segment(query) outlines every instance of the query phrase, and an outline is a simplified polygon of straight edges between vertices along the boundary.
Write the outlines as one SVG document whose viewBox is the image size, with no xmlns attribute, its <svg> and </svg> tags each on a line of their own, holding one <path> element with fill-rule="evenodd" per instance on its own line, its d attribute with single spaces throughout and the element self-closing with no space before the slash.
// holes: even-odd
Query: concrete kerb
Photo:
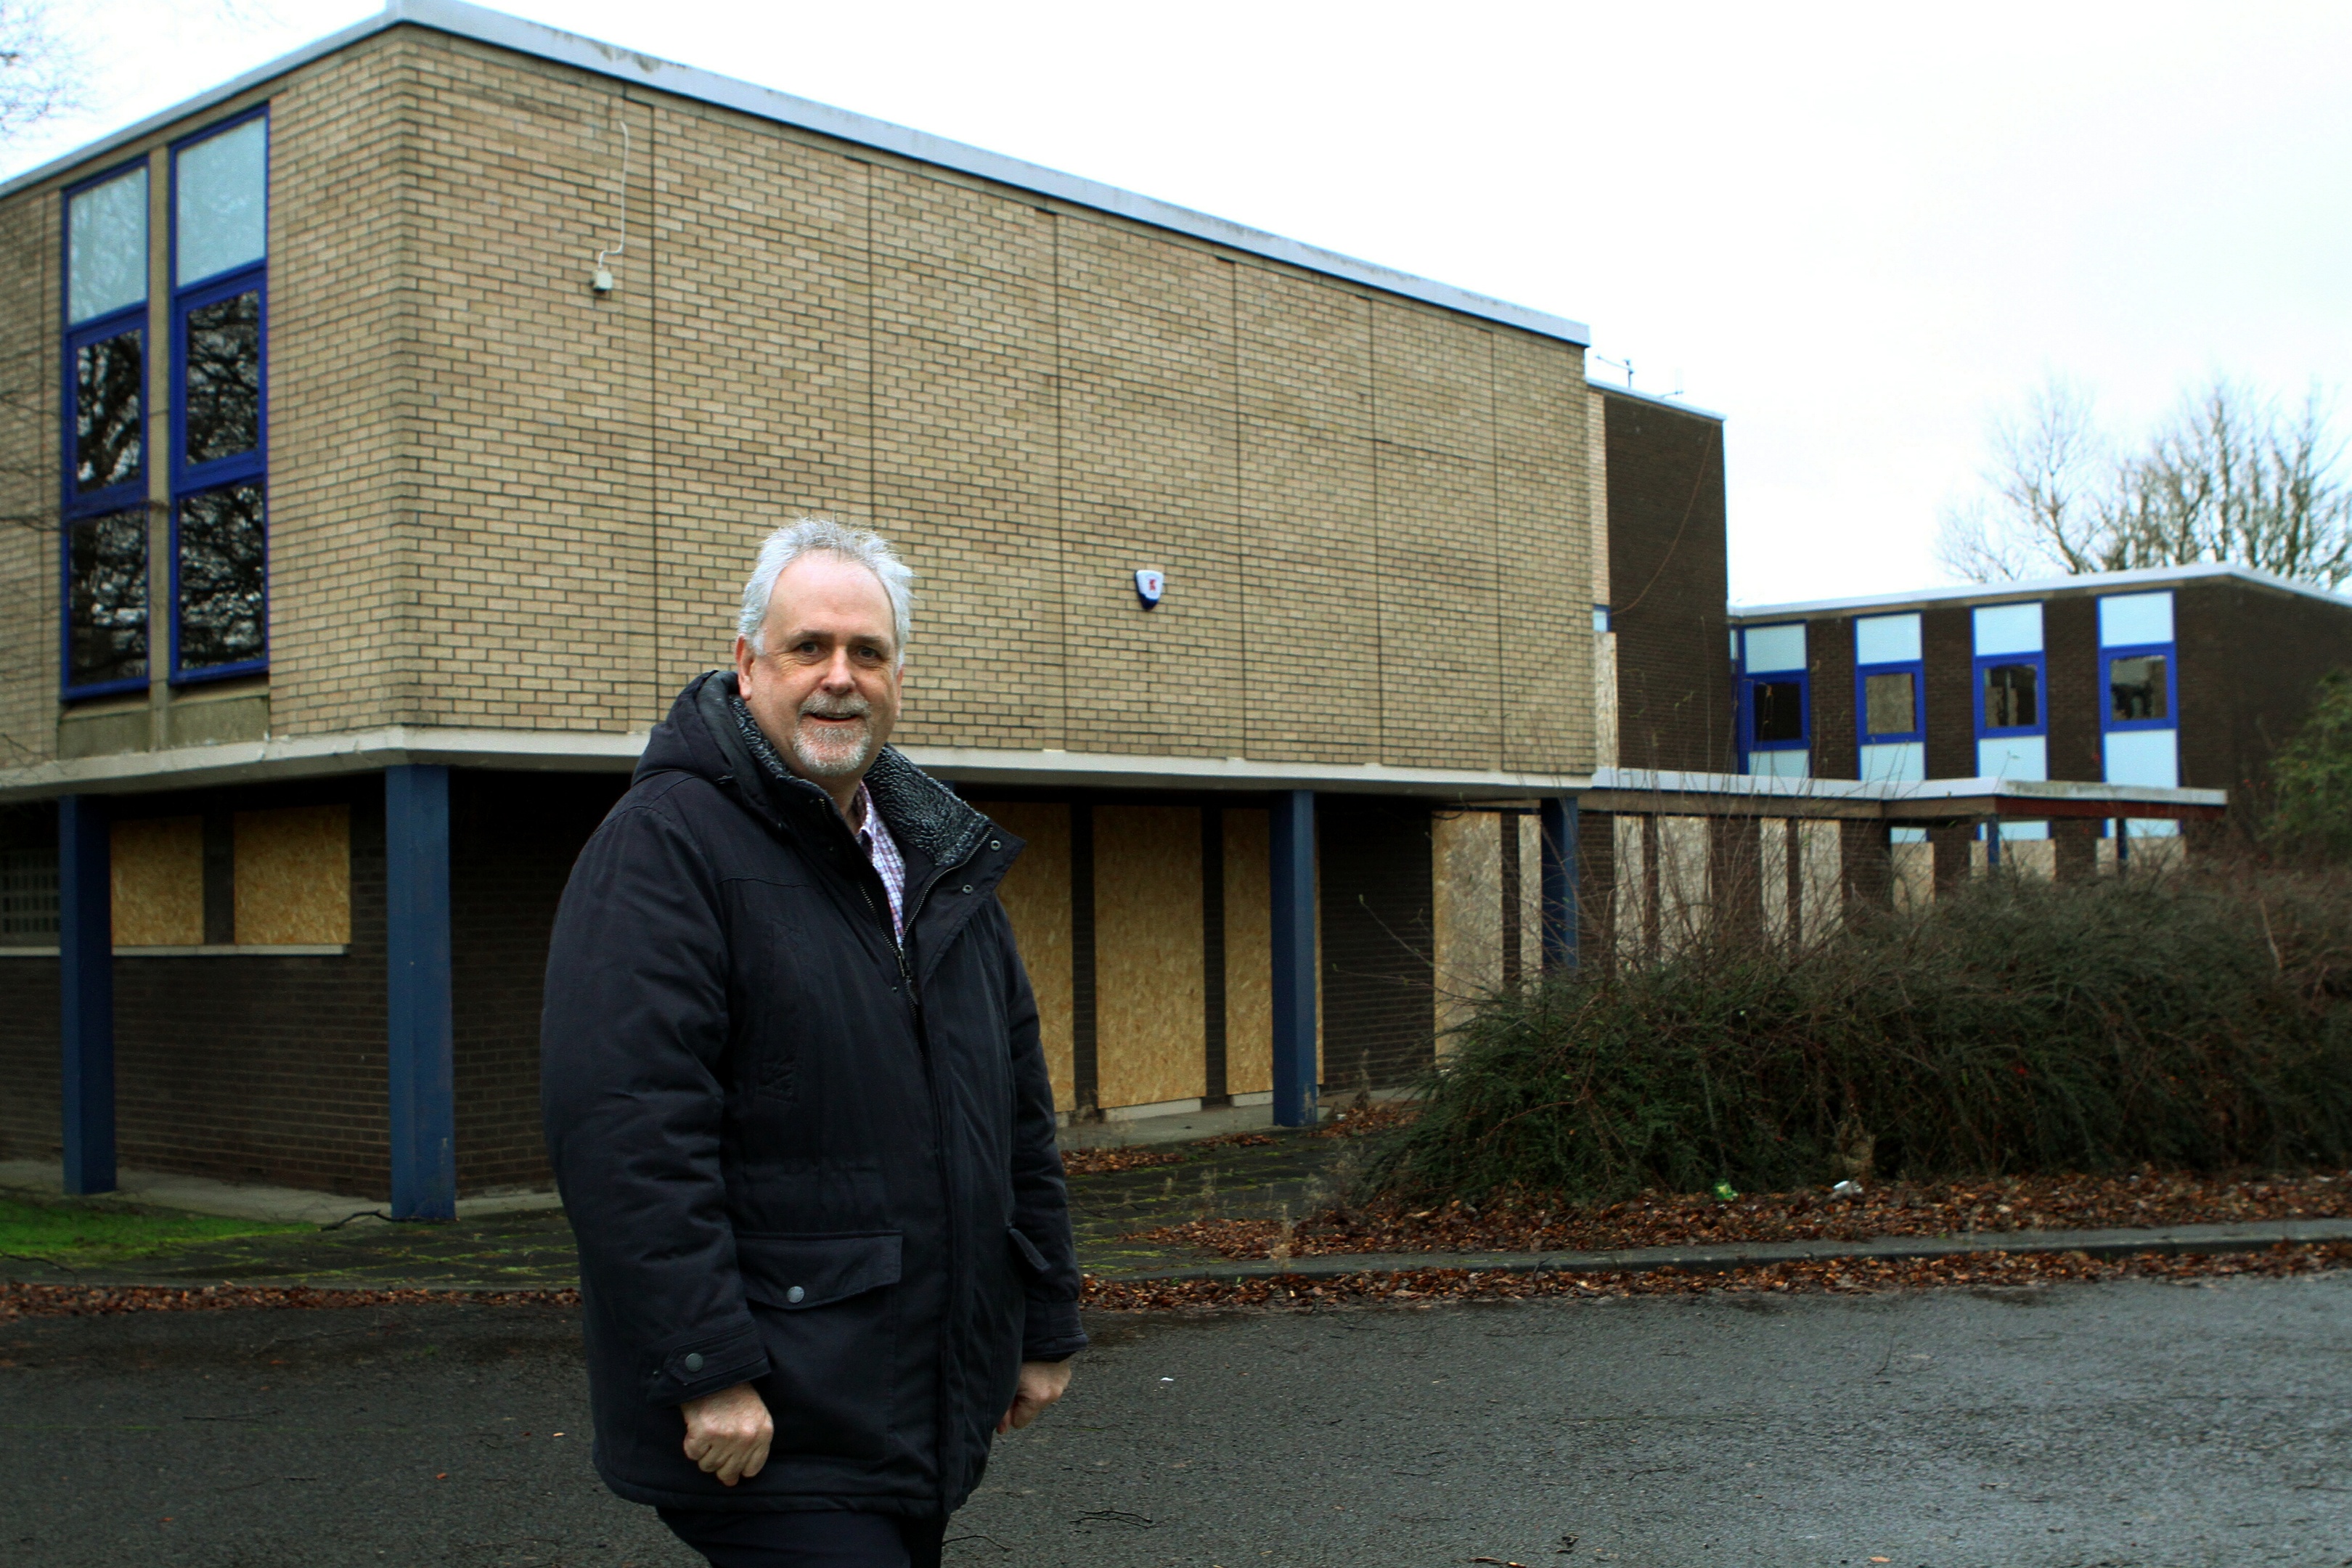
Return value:
<svg viewBox="0 0 2352 1568">
<path fill-rule="evenodd" d="M 1852 1241 L 1805 1241 L 1639 1248 L 1593 1252 L 1454 1252 L 1324 1255 L 1276 1263 L 1269 1260 L 1089 1273 L 1102 1282 L 1236 1281 L 1288 1276 L 1309 1280 L 1356 1275 L 1440 1270 L 1487 1273 L 1586 1273 L 1636 1272 L 1672 1268 L 1690 1272 L 1717 1272 L 1783 1262 L 1862 1260 L 1901 1261 L 1964 1256 L 2082 1252 L 2093 1256 L 2254 1251 L 2278 1246 L 2352 1240 L 2352 1218 L 2130 1229 L 1981 1233 L 1936 1237 L 1894 1237 Z"/>
<path fill-rule="evenodd" d="M 0 1162 L 0 1193 L 46 1204 L 123 1205 L 266 1223 L 332 1225 L 352 1217 L 388 1209 L 388 1202 L 268 1184 L 235 1183 L 206 1177 L 123 1168 L 118 1171 L 116 1191 L 82 1199 L 62 1195 L 62 1167 L 56 1162 L 20 1160 Z M 560 1208 L 560 1198 L 553 1192 L 521 1192 L 458 1199 L 457 1218 L 466 1219 Z"/>
</svg>

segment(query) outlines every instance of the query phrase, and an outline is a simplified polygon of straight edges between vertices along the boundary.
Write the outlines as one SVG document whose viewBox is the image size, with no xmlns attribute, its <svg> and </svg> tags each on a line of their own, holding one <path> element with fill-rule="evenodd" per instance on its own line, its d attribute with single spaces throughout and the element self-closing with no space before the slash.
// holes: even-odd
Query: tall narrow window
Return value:
<svg viewBox="0 0 2352 1568">
<path fill-rule="evenodd" d="M 2046 688 L 2042 607 L 2038 602 L 1979 606 L 1972 611 L 1979 775 L 2038 781 L 2048 777 Z"/>
<path fill-rule="evenodd" d="M 1925 689 L 1921 615 L 1914 612 L 1857 617 L 1853 624 L 1860 776 L 1867 781 L 1916 781 L 1925 779 Z"/>
<path fill-rule="evenodd" d="M 2101 717 L 2104 778 L 2110 783 L 2169 787 L 2181 784 L 2178 722 L 2178 665 L 2173 593 L 2158 592 L 2103 597 L 2098 604 L 2101 667 L 2105 698 Z M 2133 836 L 2169 836 L 2179 830 L 2173 822 L 2143 820 L 2129 825 Z"/>
<path fill-rule="evenodd" d="M 148 265 L 147 171 L 143 164 L 114 171 L 66 194 L 65 405 L 59 565 L 63 595 L 61 684 L 68 699 L 135 689 L 148 679 L 149 614 L 146 500 L 146 307 Z"/>
<path fill-rule="evenodd" d="M 267 314 L 268 121 L 258 114 L 178 146 L 173 163 L 173 674 L 176 680 L 204 679 L 265 669 L 268 657 Z"/>
<path fill-rule="evenodd" d="M 1739 629 L 1742 766 L 1747 773 L 1803 778 L 1810 773 L 1810 700 L 1806 625 L 1802 623 L 1781 624 Z"/>
</svg>

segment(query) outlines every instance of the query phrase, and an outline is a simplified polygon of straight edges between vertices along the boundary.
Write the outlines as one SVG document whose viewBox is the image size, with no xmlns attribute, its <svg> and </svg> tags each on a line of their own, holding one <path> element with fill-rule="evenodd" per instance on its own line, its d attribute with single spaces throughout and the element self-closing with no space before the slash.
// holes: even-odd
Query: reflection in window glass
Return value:
<svg viewBox="0 0 2352 1568">
<path fill-rule="evenodd" d="M 1864 682 L 1866 732 L 1873 735 L 1910 733 L 1916 727 L 1915 684 L 1913 671 L 1896 671 L 1865 676 Z"/>
<path fill-rule="evenodd" d="M 266 121 L 257 119 L 187 147 L 178 154 L 176 176 L 177 280 L 183 285 L 263 259 L 266 253 Z"/>
<path fill-rule="evenodd" d="M 1985 667 L 1984 721 L 1988 730 L 2032 726 L 2038 722 L 2037 669 L 2031 664 L 2002 664 Z"/>
<path fill-rule="evenodd" d="M 258 291 L 247 291 L 188 312 L 185 345 L 185 461 L 193 466 L 256 450 L 260 441 L 260 297 Z"/>
<path fill-rule="evenodd" d="M 1754 740 L 1759 743 L 1801 742 L 1804 738 L 1803 684 L 1799 681 L 1757 681 L 1752 684 L 1754 712 Z"/>
<path fill-rule="evenodd" d="M 178 534 L 178 668 L 186 672 L 261 659 L 266 651 L 265 596 L 266 576 L 265 496 L 263 487 L 257 483 L 226 486 L 185 498 L 180 502 Z"/>
<path fill-rule="evenodd" d="M 80 687 L 145 678 L 148 659 L 147 523 L 143 510 L 132 510 L 71 522 L 68 526 L 68 685 Z"/>
<path fill-rule="evenodd" d="M 2168 717 L 2167 661 L 2163 656 L 2143 656 L 2109 660 L 2109 682 L 2112 719 L 2120 721 L 2162 719 Z"/>
<path fill-rule="evenodd" d="M 134 330 L 80 346 L 76 352 L 74 488 L 84 492 L 135 480 L 141 473 L 142 455 L 142 391 L 143 356 L 142 332 Z"/>
<path fill-rule="evenodd" d="M 147 178 L 144 167 L 71 196 L 68 218 L 68 311 L 69 323 L 77 324 L 143 301 L 147 293 Z"/>
</svg>

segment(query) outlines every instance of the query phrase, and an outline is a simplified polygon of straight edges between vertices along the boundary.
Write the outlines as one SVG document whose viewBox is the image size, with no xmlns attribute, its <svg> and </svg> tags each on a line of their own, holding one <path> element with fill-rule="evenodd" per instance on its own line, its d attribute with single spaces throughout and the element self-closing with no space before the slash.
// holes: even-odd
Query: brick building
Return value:
<svg viewBox="0 0 2352 1568">
<path fill-rule="evenodd" d="M 730 604 L 761 532 L 802 511 L 881 527 L 920 574 L 904 749 L 1031 842 L 1005 891 L 1038 987 L 1057 1097 L 1074 1117 L 1276 1099 L 1285 1121 L 1310 1114 L 1315 1088 L 1396 1082 L 1430 1059 L 1451 999 L 1537 963 L 1544 871 L 1539 802 L 1559 813 L 1616 740 L 1596 710 L 1647 685 L 1602 658 L 1721 621 L 1721 468 L 1716 423 L 1586 386 L 1582 327 L 961 146 L 441 0 L 398 0 L 381 16 L 0 189 L 0 364 L 29 393 L 0 405 L 0 481 L 21 527 L 0 538 L 0 1159 L 63 1159 L 68 1186 L 103 1185 L 114 1163 L 378 1195 L 411 1214 L 545 1179 L 536 1125 L 536 1022 L 545 933 L 569 865 L 680 684 L 728 657 Z M 1614 559 L 1658 582 L 1587 637 Z M 1136 592 L 1141 569 L 1167 574 L 1156 608 Z M 1670 521 L 1707 544 L 1676 555 Z"/>
<path fill-rule="evenodd" d="M 2103 782 L 2118 785 L 2226 791 L 2249 807 L 2260 798 L 2272 752 L 2299 724 L 2320 677 L 2352 664 L 2352 604 L 2333 594 L 2242 568 L 2213 565 L 2153 569 L 1801 604 L 1744 607 L 1734 615 L 1740 772 L 1789 779 L 1875 781 L 1894 786 L 1969 777 Z M 1905 830 L 1895 851 L 1915 880 L 1948 881 L 2003 855 L 2058 876 L 2129 856 L 2134 838 L 2174 837 L 2175 821 L 2137 821 L 2119 836 L 2117 819 L 2092 816 L 2058 821 L 2023 817 L 1996 826 Z"/>
</svg>

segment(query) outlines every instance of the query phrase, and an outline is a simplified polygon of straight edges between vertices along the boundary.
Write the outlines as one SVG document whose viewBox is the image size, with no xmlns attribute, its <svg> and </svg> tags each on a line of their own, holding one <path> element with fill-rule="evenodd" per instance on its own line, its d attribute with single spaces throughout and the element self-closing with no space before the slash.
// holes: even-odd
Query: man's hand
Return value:
<svg viewBox="0 0 2352 1568">
<path fill-rule="evenodd" d="M 1068 1361 L 1055 1362 L 1026 1362 L 1022 1364 L 1014 1400 L 995 1428 L 1000 1435 L 1024 1427 L 1034 1422 L 1045 1409 L 1063 1397 L 1072 1373 Z"/>
<path fill-rule="evenodd" d="M 756 1476 L 764 1466 L 773 1436 L 773 1419 L 758 1394 L 748 1382 L 680 1405 L 686 1425 L 685 1453 L 703 1472 L 715 1475 L 721 1483 L 731 1488 L 742 1478 Z M 1023 1392 L 1026 1391 L 1026 1367 Z"/>
</svg>

